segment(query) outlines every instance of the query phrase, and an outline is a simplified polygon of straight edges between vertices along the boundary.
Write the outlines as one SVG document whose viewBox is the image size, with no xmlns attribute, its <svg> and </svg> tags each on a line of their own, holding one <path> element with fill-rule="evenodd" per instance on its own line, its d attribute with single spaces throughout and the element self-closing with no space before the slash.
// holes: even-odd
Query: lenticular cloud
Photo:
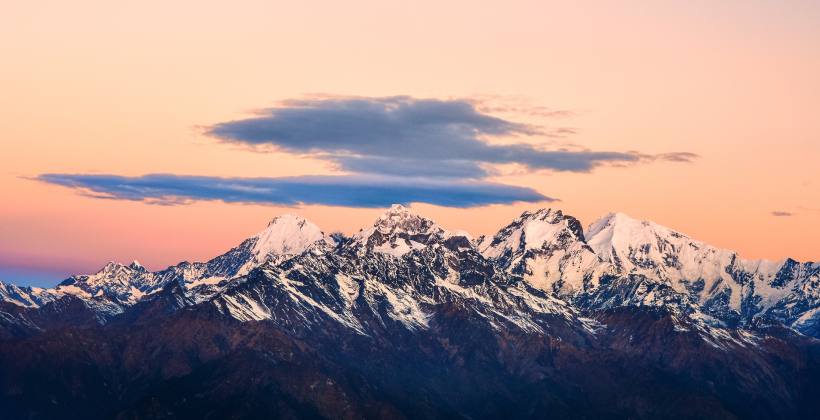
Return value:
<svg viewBox="0 0 820 420">
<path fill-rule="evenodd" d="M 312 204 L 355 207 L 385 207 L 397 202 L 406 203 L 418 202 L 453 207 L 467 207 L 518 202 L 555 201 L 530 188 L 483 182 L 400 178 L 396 177 L 326 176 L 311 176 L 268 178 L 231 178 L 159 174 L 131 177 L 112 175 L 56 174 L 44 174 L 35 178 L 40 181 L 76 189 L 96 198 L 139 201 L 164 205 L 183 204 L 193 201 L 221 201 L 231 203 L 250 203 L 280 205 Z"/>
</svg>

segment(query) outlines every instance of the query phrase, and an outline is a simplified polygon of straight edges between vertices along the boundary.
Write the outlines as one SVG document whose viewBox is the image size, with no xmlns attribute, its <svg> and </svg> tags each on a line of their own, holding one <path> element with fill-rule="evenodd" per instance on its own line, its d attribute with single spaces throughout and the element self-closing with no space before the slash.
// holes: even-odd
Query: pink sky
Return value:
<svg viewBox="0 0 820 420">
<path fill-rule="evenodd" d="M 820 54 L 820 4 L 813 1 L 570 2 L 281 2 L 55 2 L 7 4 L 0 15 L 0 165 L 0 278 L 22 283 L 98 268 L 109 260 L 139 260 L 154 270 L 182 260 L 203 260 L 221 253 L 262 228 L 273 217 L 284 212 L 300 213 L 328 231 L 352 232 L 370 223 L 382 210 L 309 205 L 295 208 L 214 202 L 169 206 L 89 198 L 69 189 L 27 179 L 45 173 L 113 174 L 131 176 L 155 173 L 233 177 L 268 177 L 338 173 L 333 167 L 311 155 L 254 152 L 207 137 L 201 127 L 246 117 L 255 110 L 313 93 L 378 97 L 396 95 L 441 99 L 498 97 L 497 101 L 573 111 L 571 116 L 543 119 L 519 111 L 500 115 L 510 121 L 576 129 L 564 140 L 591 150 L 634 151 L 651 154 L 685 150 L 701 157 L 690 164 L 657 162 L 625 167 L 602 167 L 589 173 L 506 171 L 491 181 L 527 187 L 562 201 L 456 209 L 421 204 L 412 206 L 448 228 L 469 230 L 474 236 L 493 232 L 524 210 L 544 206 L 560 207 L 587 225 L 611 210 L 657 222 L 718 246 L 737 250 L 746 258 L 819 260 L 820 256 Z"/>
</svg>

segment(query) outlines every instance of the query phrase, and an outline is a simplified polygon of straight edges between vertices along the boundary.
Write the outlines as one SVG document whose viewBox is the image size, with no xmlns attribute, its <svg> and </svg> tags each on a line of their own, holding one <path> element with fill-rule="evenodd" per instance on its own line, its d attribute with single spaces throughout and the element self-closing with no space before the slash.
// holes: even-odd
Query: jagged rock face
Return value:
<svg viewBox="0 0 820 420">
<path fill-rule="evenodd" d="M 21 287 L 16 285 L 0 282 L 0 301 L 6 302 L 24 307 L 38 307 L 52 300 L 53 297 L 51 292 L 42 288 L 32 287 Z"/>
<path fill-rule="evenodd" d="M 73 276 L 61 282 L 56 289 L 56 291 L 88 298 L 105 296 L 128 303 L 133 303 L 139 300 L 145 292 L 153 287 L 153 276 L 143 267 L 136 262 L 126 266 L 113 262 L 108 263 L 96 274 Z"/>
<path fill-rule="evenodd" d="M 392 254 L 373 253 L 366 259 L 349 260 L 337 254 L 306 253 L 277 266 L 265 265 L 215 298 L 213 303 L 219 312 L 243 321 L 275 320 L 301 334 L 327 322 L 337 323 L 363 335 L 386 330 L 429 330 L 429 319 L 443 307 L 455 305 L 478 314 L 490 327 L 528 331 L 544 331 L 538 320 L 547 317 L 554 321 L 560 319 L 571 329 L 586 330 L 591 327 L 567 304 L 533 288 L 523 282 L 512 281 L 505 275 L 496 273 L 473 251 L 439 253 L 425 250 L 402 255 L 400 263 Z"/>
<path fill-rule="evenodd" d="M 372 227 L 362 230 L 353 237 L 351 244 L 360 248 L 364 251 L 387 254 L 400 257 L 411 251 L 424 249 L 431 245 L 442 244 L 445 240 L 453 238 L 452 243 L 470 247 L 469 238 L 461 234 L 452 234 L 446 231 L 430 219 L 414 214 L 408 209 L 400 205 L 394 205 L 385 213 L 377 219 Z"/>
<path fill-rule="evenodd" d="M 536 287 L 546 291 L 566 295 L 595 288 L 599 279 L 611 269 L 600 261 L 591 248 L 586 244 L 580 222 L 575 218 L 565 215 L 560 210 L 544 209 L 532 213 L 526 212 L 491 238 L 485 238 L 479 245 L 482 255 L 493 261 L 501 268 L 512 274 L 520 276 Z"/>
<path fill-rule="evenodd" d="M 820 338 L 820 314 L 818 310 L 820 306 L 820 264 L 814 263 L 797 263 L 789 259 L 777 273 L 771 286 L 785 292 L 780 299 L 764 299 L 753 293 L 749 299 L 749 306 L 755 310 L 762 309 L 765 317 L 781 321 L 808 335 Z"/>
<path fill-rule="evenodd" d="M 776 319 L 802 331 L 809 331 L 802 325 L 814 325 L 818 300 L 818 263 L 799 263 L 790 259 L 779 262 L 759 260 L 742 260 L 735 252 L 716 248 L 654 223 L 632 219 L 621 213 L 607 215 L 590 226 L 586 233 L 587 242 L 604 262 L 611 264 L 622 275 L 636 275 L 667 286 L 676 294 L 688 298 L 689 306 L 718 321 L 730 326 L 752 322 L 755 317 L 762 316 Z"/>
</svg>

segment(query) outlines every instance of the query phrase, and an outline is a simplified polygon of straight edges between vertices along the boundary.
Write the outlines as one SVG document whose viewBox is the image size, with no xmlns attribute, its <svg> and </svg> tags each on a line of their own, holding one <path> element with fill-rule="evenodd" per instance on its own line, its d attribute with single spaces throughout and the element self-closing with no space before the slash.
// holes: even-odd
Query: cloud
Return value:
<svg viewBox="0 0 820 420">
<path fill-rule="evenodd" d="M 268 178 L 231 178 L 162 174 L 152 174 L 134 177 L 112 175 L 84 174 L 44 174 L 34 178 L 39 181 L 76 189 L 94 198 L 139 201 L 151 204 L 170 205 L 186 204 L 195 201 L 222 201 L 228 203 L 252 203 L 290 206 L 308 204 L 355 207 L 385 207 L 395 203 L 407 204 L 417 202 L 452 207 L 467 207 L 518 202 L 532 202 L 557 201 L 529 188 L 486 182 L 390 177 L 356 176 L 307 176 Z"/>
<path fill-rule="evenodd" d="M 310 154 L 317 158 L 329 160 L 348 172 L 387 175 L 409 174 L 425 177 L 447 177 L 480 178 L 488 175 L 487 165 L 519 164 L 531 170 L 547 169 L 556 171 L 587 172 L 598 166 L 609 163 L 621 165 L 656 160 L 690 162 L 698 156 L 688 152 L 651 155 L 633 152 L 575 150 L 546 150 L 527 143 L 493 144 L 487 139 L 542 136 L 567 135 L 574 133 L 572 128 L 561 128 L 556 131 L 510 121 L 481 112 L 471 100 L 418 99 L 405 96 L 392 97 L 320 97 L 286 101 L 275 107 L 264 110 L 250 118 L 219 123 L 206 128 L 206 133 L 223 141 L 262 148 L 269 147 L 296 154 Z"/>
<path fill-rule="evenodd" d="M 522 115 L 553 119 L 571 117 L 577 115 L 575 111 L 563 109 L 555 109 L 533 104 L 529 98 L 522 96 L 496 95 L 480 95 L 469 98 L 469 101 L 474 104 L 479 111 L 494 114 L 502 113 L 503 114 Z"/>
<path fill-rule="evenodd" d="M 664 153 L 648 157 L 651 159 L 671 162 L 690 163 L 697 159 L 699 155 L 689 152 L 672 152 L 668 153 Z"/>
<path fill-rule="evenodd" d="M 283 101 L 248 118 L 220 123 L 205 128 L 205 133 L 222 141 L 261 151 L 273 149 L 323 160 L 348 174 L 332 176 L 302 176 L 267 178 L 229 178 L 165 174 L 153 174 L 133 177 L 89 174 L 43 174 L 34 179 L 71 188 L 86 196 L 99 199 L 130 200 L 159 205 L 177 205 L 206 200 L 283 205 L 312 204 L 355 207 L 383 207 L 395 203 L 421 202 L 450 207 L 465 207 L 518 202 L 555 201 L 530 188 L 489 182 L 485 179 L 511 168 L 524 173 L 540 170 L 587 172 L 601 165 L 624 166 L 651 161 L 690 162 L 699 156 L 689 152 L 677 152 L 652 155 L 635 151 L 593 151 L 565 142 L 559 145 L 555 139 L 575 134 L 575 129 L 568 127 L 549 128 L 515 122 L 488 113 L 493 109 L 498 112 L 552 118 L 571 116 L 572 112 L 529 106 L 525 103 L 504 103 L 494 99 L 419 99 L 406 96 L 382 97 L 346 97 L 322 95 Z M 539 145 L 519 141 L 523 137 L 540 139 Z"/>
<path fill-rule="evenodd" d="M 793 213 L 786 211 L 773 211 L 770 213 L 772 216 L 781 217 L 789 217 L 794 215 Z"/>
<path fill-rule="evenodd" d="M 441 178 L 456 178 L 469 179 L 484 178 L 495 172 L 475 161 L 453 159 L 425 161 L 427 160 L 377 157 L 347 156 L 333 157 L 332 162 L 345 169 L 356 173 L 379 174 L 393 176 L 407 176 L 414 177 L 421 173 L 426 177 Z"/>
</svg>

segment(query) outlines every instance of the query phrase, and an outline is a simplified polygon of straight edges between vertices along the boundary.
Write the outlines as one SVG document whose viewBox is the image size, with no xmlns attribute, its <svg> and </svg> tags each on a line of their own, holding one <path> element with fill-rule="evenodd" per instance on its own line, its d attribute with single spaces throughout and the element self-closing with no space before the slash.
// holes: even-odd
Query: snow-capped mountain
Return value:
<svg viewBox="0 0 820 420">
<path fill-rule="evenodd" d="M 0 286 L 0 299 L 28 308 L 37 308 L 67 295 L 78 297 L 103 320 L 112 319 L 137 303 L 174 284 L 180 284 L 186 300 L 195 303 L 217 299 L 223 310 L 239 319 L 262 319 L 273 315 L 267 302 L 232 295 L 252 278 L 266 277 L 274 287 L 291 292 L 291 301 L 309 302 L 307 295 L 289 276 L 320 279 L 332 278 L 333 294 L 325 283 L 310 285 L 334 303 L 334 314 L 361 328 L 342 304 L 348 296 L 364 296 L 370 311 L 376 313 L 374 302 L 385 301 L 407 313 L 416 313 L 414 322 L 423 323 L 420 308 L 434 297 L 453 296 L 455 292 L 505 300 L 506 287 L 539 290 L 552 299 L 571 303 L 567 310 L 578 312 L 620 306 L 664 306 L 714 325 L 730 326 L 747 325 L 757 318 L 778 321 L 815 336 L 820 304 L 820 264 L 788 260 L 777 262 L 742 260 L 735 252 L 716 248 L 654 223 L 632 219 L 621 213 L 612 213 L 591 224 L 585 232 L 579 220 L 552 208 L 526 212 L 492 236 L 473 241 L 465 232 L 452 232 L 400 205 L 394 205 L 367 227 L 351 237 L 331 239 L 319 227 L 296 215 L 283 215 L 272 220 L 265 229 L 224 254 L 204 263 L 184 262 L 153 273 L 136 262 L 126 265 L 109 262 L 96 274 L 72 276 L 52 289 L 24 288 L 6 284 Z M 254 269 L 264 267 L 263 274 L 249 275 Z M 314 309 L 324 307 L 321 298 L 315 301 Z M 317 266 L 324 271 L 303 272 Z M 389 281 L 400 276 L 407 281 Z M 288 267 L 301 261 L 296 270 Z"/>
<path fill-rule="evenodd" d="M 318 226 L 297 215 L 287 214 L 273 219 L 263 231 L 248 239 L 228 253 L 209 262 L 208 272 L 211 277 L 229 278 L 246 274 L 252 269 L 264 263 L 286 256 L 300 254 L 313 244 L 319 242 L 332 243 L 331 239 L 323 233 Z"/>
<path fill-rule="evenodd" d="M 113 262 L 108 263 L 96 273 L 88 275 L 78 275 L 70 277 L 59 284 L 54 292 L 76 295 L 83 298 L 100 297 L 112 297 L 130 303 L 138 301 L 143 295 L 154 287 L 152 275 L 141 265 L 136 260 L 127 266 Z"/>
<path fill-rule="evenodd" d="M 482 255 L 493 261 L 501 268 L 513 274 L 521 276 L 534 286 L 543 290 L 564 295 L 583 291 L 595 287 L 600 278 L 611 270 L 607 265 L 602 263 L 590 247 L 586 244 L 582 226 L 577 219 L 563 214 L 560 210 L 542 209 L 535 212 L 526 212 L 493 236 L 484 238 L 479 245 Z"/>
<path fill-rule="evenodd" d="M 773 318 L 802 330 L 805 325 L 814 325 L 815 315 L 813 308 L 817 308 L 820 265 L 815 263 L 800 263 L 789 259 L 777 262 L 741 259 L 736 252 L 714 247 L 652 222 L 636 220 L 622 213 L 612 213 L 591 224 L 586 232 L 587 243 L 604 262 L 612 265 L 618 273 L 643 278 L 649 283 L 657 283 L 671 289 L 666 291 L 675 295 L 684 296 L 706 314 L 729 325 L 751 322 L 755 317 L 762 316 Z"/>
<path fill-rule="evenodd" d="M 262 265 L 259 270 L 230 284 L 212 301 L 219 311 L 240 320 L 276 320 L 295 330 L 303 330 L 330 320 L 365 335 L 371 334 L 373 329 L 383 329 L 397 323 L 410 330 L 428 328 L 433 308 L 446 303 L 471 308 L 490 324 L 516 327 L 525 330 L 542 330 L 535 318 L 545 316 L 559 317 L 576 328 L 590 328 L 576 312 L 564 302 L 531 287 L 527 283 L 513 281 L 502 271 L 497 271 L 489 261 L 485 260 L 465 234 L 448 232 L 430 220 L 415 214 L 401 206 L 394 206 L 375 221 L 372 227 L 363 230 L 337 246 L 324 242 L 317 243 L 305 252 L 278 264 L 272 261 Z"/>
<path fill-rule="evenodd" d="M 364 251 L 382 253 L 400 257 L 411 251 L 424 249 L 435 244 L 443 244 L 444 241 L 457 242 L 466 247 L 470 247 L 470 236 L 463 232 L 449 232 L 431 220 L 411 212 L 408 208 L 398 204 L 393 206 L 380 216 L 371 227 L 362 230 L 353 236 L 352 241 Z"/>
<path fill-rule="evenodd" d="M 24 307 L 38 307 L 54 299 L 53 295 L 46 289 L 35 287 L 23 287 L 8 283 L 0 282 L 0 301 L 9 302 Z"/>
<path fill-rule="evenodd" d="M 327 417 L 522 418 L 552 416 L 563 418 L 667 418 L 685 415 L 694 418 L 812 418 L 820 409 L 813 392 L 820 383 L 820 343 L 783 325 L 817 338 L 818 265 L 787 260 L 779 264 L 742 260 L 734 253 L 710 247 L 669 229 L 616 214 L 607 216 L 584 230 L 578 220 L 555 209 L 526 212 L 491 237 L 473 240 L 464 232 L 452 232 L 402 206 L 393 206 L 366 228 L 349 237 L 334 235 L 332 239 L 310 222 L 292 215 L 275 218 L 263 231 L 208 262 L 183 263 L 152 273 L 136 262 L 126 265 L 110 263 L 96 274 L 73 276 L 51 289 L 26 288 L 0 283 L 0 404 L 11 417 L 119 417 L 130 418 L 172 417 L 179 408 L 200 417 Z"/>
<path fill-rule="evenodd" d="M 77 296 L 101 313 L 103 320 L 118 315 L 128 307 L 174 282 L 181 283 L 186 289 L 197 289 L 201 300 L 213 293 L 216 284 L 247 274 L 251 270 L 265 263 L 300 254 L 311 245 L 318 242 L 332 243 L 331 239 L 314 224 L 297 215 L 286 214 L 273 219 L 265 229 L 247 239 L 231 250 L 206 262 L 184 262 L 156 272 L 149 271 L 135 260 L 129 266 L 110 261 L 97 273 L 86 275 L 76 275 L 64 280 L 53 289 L 26 288 L 0 283 L 0 298 L 23 306 L 35 308 L 66 295 Z"/>
</svg>

